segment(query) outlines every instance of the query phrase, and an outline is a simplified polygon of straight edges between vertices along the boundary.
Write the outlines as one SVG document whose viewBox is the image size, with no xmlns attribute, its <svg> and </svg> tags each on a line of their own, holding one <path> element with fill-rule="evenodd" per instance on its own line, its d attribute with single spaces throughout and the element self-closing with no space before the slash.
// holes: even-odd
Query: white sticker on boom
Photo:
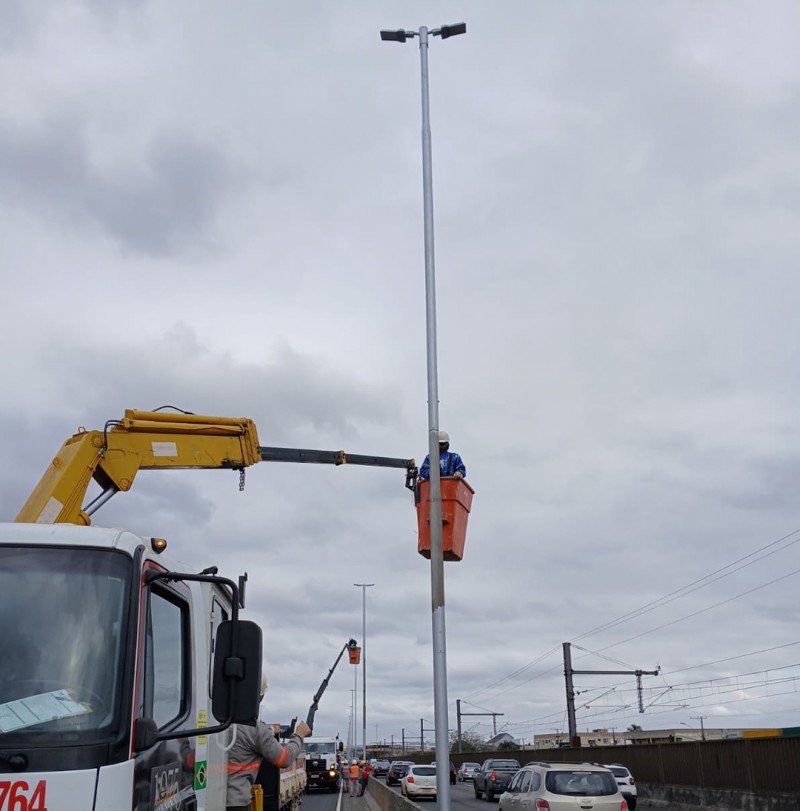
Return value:
<svg viewBox="0 0 800 811">
<path fill-rule="evenodd" d="M 37 518 L 35 523 L 40 524 L 51 524 L 55 523 L 64 505 L 53 497 L 50 497 L 44 508 L 42 510 Z"/>
<path fill-rule="evenodd" d="M 178 455 L 176 442 L 152 442 L 152 447 L 153 455 L 159 457 L 175 457 Z"/>
</svg>

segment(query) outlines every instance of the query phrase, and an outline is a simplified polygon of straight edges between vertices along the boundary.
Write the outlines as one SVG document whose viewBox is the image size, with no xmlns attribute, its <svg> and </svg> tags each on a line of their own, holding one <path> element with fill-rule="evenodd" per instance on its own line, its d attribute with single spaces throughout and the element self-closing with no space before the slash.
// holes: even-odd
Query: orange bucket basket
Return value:
<svg viewBox="0 0 800 811">
<path fill-rule="evenodd" d="M 449 477 L 441 478 L 443 560 L 448 561 L 460 561 L 463 557 L 466 532 L 474 491 L 465 480 Z M 430 481 L 422 480 L 418 485 L 417 513 L 418 521 L 418 553 L 429 559 L 431 555 L 430 534 Z"/>
<path fill-rule="evenodd" d="M 349 662 L 356 665 L 360 664 L 361 656 L 361 647 L 348 647 Z"/>
</svg>

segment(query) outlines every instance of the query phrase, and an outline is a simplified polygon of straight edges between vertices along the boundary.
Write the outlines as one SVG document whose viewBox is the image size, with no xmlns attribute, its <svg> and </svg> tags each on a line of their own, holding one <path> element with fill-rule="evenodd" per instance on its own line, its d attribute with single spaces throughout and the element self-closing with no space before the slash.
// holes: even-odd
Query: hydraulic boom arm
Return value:
<svg viewBox="0 0 800 811">
<path fill-rule="evenodd" d="M 350 639 L 343 647 L 334 663 L 323 681 L 314 697 L 307 716 L 306 723 L 313 730 L 314 720 L 316 711 L 319 706 L 319 701 L 327 687 L 331 677 L 345 651 L 351 648 L 354 648 L 358 645 L 355 639 Z"/>
<path fill-rule="evenodd" d="M 324 451 L 266 447 L 259 444 L 255 422 L 246 418 L 229 418 L 170 412 L 126 410 L 123 420 L 109 421 L 103 430 L 87 431 L 82 429 L 65 442 L 16 518 L 16 522 L 91 524 L 90 516 L 115 493 L 129 490 L 139 470 L 167 468 L 178 469 L 231 469 L 240 471 L 240 489 L 244 488 L 244 469 L 260 461 L 282 461 L 340 465 L 353 464 L 406 469 L 406 486 L 413 489 L 417 476 L 415 460 L 346 454 L 342 451 Z M 95 480 L 103 492 L 90 503 L 83 506 L 91 480 Z"/>
</svg>

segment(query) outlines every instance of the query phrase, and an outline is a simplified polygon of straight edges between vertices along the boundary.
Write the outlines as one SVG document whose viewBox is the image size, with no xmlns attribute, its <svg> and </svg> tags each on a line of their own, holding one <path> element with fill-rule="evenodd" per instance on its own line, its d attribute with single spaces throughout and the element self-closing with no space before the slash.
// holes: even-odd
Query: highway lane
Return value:
<svg viewBox="0 0 800 811">
<path fill-rule="evenodd" d="M 497 809 L 497 802 L 489 803 L 485 800 L 479 800 L 475 798 L 472 782 L 459 782 L 454 785 L 450 785 L 450 803 L 452 811 L 488 811 L 492 808 Z M 439 801 L 434 801 L 428 798 L 416 798 L 412 800 L 424 810 L 436 811 Z M 392 790 L 399 794 L 399 786 L 392 786 Z"/>
<path fill-rule="evenodd" d="M 490 803 L 484 799 L 475 799 L 474 790 L 471 782 L 461 782 L 450 786 L 451 807 L 452 811 L 489 811 L 493 808 L 497 811 L 499 802 L 496 800 Z M 670 805 L 654 805 L 641 797 L 636 811 L 643 811 L 646 807 L 655 811 L 686 811 L 678 806 Z M 413 801 L 424 811 L 437 811 L 438 803 L 426 798 L 420 798 Z M 399 794 L 399 786 L 391 786 L 392 790 Z M 303 811 L 311 811 L 309 808 Z"/>
<path fill-rule="evenodd" d="M 313 790 L 303 796 L 302 811 L 368 811 L 368 807 L 363 799 L 351 799 L 344 794 Z M 474 791 L 471 781 L 450 785 L 451 811 L 488 811 L 499 808 L 497 801 L 489 803 L 484 799 L 477 800 L 474 796 Z M 654 811 L 681 811 L 677 806 L 653 805 L 641 798 L 637 811 L 650 808 Z M 438 811 L 438 802 L 425 798 L 413 800 L 422 811 Z M 394 786 L 390 789 L 399 794 L 399 786 Z"/>
</svg>

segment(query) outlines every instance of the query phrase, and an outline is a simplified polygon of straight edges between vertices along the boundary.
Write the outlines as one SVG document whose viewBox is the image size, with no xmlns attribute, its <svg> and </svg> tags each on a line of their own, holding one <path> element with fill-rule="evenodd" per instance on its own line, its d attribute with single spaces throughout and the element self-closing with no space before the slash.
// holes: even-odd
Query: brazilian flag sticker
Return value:
<svg viewBox="0 0 800 811">
<path fill-rule="evenodd" d="M 196 792 L 206 788 L 207 780 L 207 761 L 201 761 L 196 763 L 195 767 L 194 788 Z"/>
</svg>

